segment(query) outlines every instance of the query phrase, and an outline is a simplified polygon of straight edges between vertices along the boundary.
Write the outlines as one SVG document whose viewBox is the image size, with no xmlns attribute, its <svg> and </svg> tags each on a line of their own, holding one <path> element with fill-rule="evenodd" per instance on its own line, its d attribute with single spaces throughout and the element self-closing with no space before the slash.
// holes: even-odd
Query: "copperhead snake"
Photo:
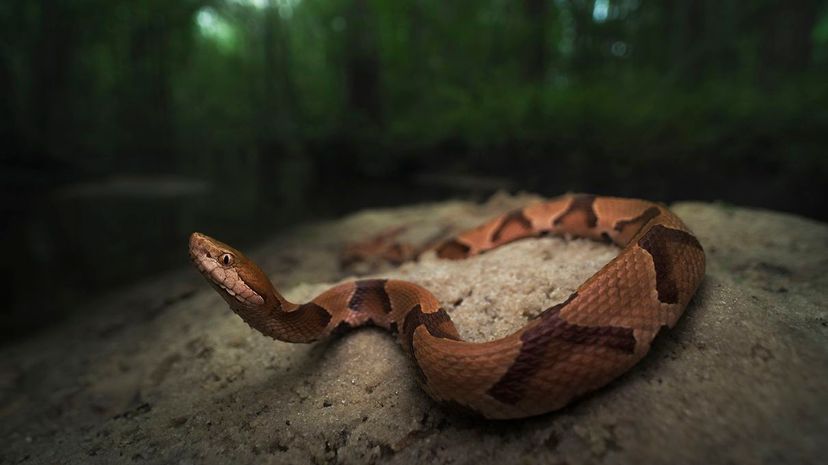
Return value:
<svg viewBox="0 0 828 465">
<path fill-rule="evenodd" d="M 577 194 L 559 197 L 506 213 L 440 244 L 434 250 L 441 259 L 460 259 L 477 255 L 518 239 L 550 234 L 608 241 L 622 248 L 617 256 L 584 283 L 563 302 L 550 307 L 514 333 L 494 341 L 478 343 L 463 341 L 437 298 L 425 288 L 411 282 L 389 279 L 364 279 L 336 285 L 304 304 L 289 303 L 274 287 L 261 269 L 236 249 L 200 233 L 192 233 L 189 244 L 191 258 L 201 273 L 239 316 L 253 328 L 270 337 L 287 342 L 307 343 L 363 325 L 376 325 L 397 334 L 402 347 L 412 357 L 421 386 L 435 400 L 470 410 L 488 418 L 499 419 L 528 417 L 559 409 L 575 398 L 604 386 L 644 358 L 660 329 L 674 326 L 704 277 L 705 255 L 700 243 L 680 219 L 663 205 L 642 200 Z"/>
</svg>

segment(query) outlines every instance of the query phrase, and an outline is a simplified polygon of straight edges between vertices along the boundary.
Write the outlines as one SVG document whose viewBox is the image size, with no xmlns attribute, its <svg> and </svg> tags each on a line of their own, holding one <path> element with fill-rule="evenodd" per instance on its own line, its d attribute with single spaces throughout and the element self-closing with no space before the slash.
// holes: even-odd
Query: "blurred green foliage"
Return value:
<svg viewBox="0 0 828 465">
<path fill-rule="evenodd" d="M 637 193 L 636 182 L 648 185 L 642 193 L 666 198 L 711 196 L 693 190 L 683 175 L 672 178 L 667 168 L 678 168 L 714 183 L 713 196 L 785 209 L 769 196 L 728 198 L 728 178 L 734 176 L 746 185 L 768 181 L 743 176 L 745 169 L 783 184 L 820 183 L 826 173 L 825 151 L 828 122 L 828 11 L 825 2 L 810 0 L 772 1 L 507 0 L 475 1 L 300 0 L 58 1 L 5 2 L 0 8 L 0 25 L 4 31 L 0 71 L 7 156 L 58 160 L 85 174 L 125 171 L 197 174 L 221 182 L 253 182 L 249 197 L 279 198 L 302 204 L 302 193 L 327 180 L 325 167 L 334 166 L 346 178 L 404 176 L 409 170 L 487 173 L 512 177 L 523 187 L 550 193 L 567 189 Z M 660 175 L 660 181 L 641 181 L 639 173 Z M 806 213 L 822 217 L 814 203 Z"/>
</svg>

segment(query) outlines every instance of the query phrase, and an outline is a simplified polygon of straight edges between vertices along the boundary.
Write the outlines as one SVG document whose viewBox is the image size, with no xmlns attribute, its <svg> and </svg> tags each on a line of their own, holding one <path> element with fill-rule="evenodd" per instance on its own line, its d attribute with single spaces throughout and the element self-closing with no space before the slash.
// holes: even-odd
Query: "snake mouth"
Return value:
<svg viewBox="0 0 828 465">
<path fill-rule="evenodd" d="M 204 277 L 219 290 L 222 295 L 232 297 L 240 303 L 249 306 L 255 306 L 264 304 L 264 298 L 252 289 L 241 277 L 233 259 L 227 257 L 233 257 L 232 251 L 226 249 L 217 241 L 205 235 L 198 233 L 193 233 L 190 237 L 189 254 L 192 261 Z"/>
</svg>

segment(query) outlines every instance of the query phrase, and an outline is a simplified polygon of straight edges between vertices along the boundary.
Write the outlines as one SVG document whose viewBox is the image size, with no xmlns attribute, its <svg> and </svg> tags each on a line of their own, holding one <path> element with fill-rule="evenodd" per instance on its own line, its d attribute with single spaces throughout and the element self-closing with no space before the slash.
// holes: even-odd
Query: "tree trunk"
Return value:
<svg viewBox="0 0 828 465">
<path fill-rule="evenodd" d="M 34 146 L 33 155 L 45 158 L 53 158 L 63 151 L 60 135 L 61 125 L 60 111 L 66 111 L 67 83 L 70 66 L 74 58 L 74 35 L 65 13 L 60 10 L 60 3 L 49 0 L 40 0 L 40 26 L 31 63 L 33 67 L 31 74 L 33 83 L 31 91 L 31 103 L 34 131 L 29 142 Z"/>
<path fill-rule="evenodd" d="M 760 44 L 761 48 L 760 53 L 762 68 L 760 73 L 764 81 L 773 80 L 775 76 L 793 71 L 797 72 L 805 70 L 811 62 L 812 54 L 812 40 L 811 35 L 819 9 L 816 0 L 784 0 L 769 7 L 761 13 L 763 30 L 760 31 Z"/>
<path fill-rule="evenodd" d="M 543 80 L 546 74 L 548 53 L 547 40 L 547 25 L 549 9 L 549 2 L 546 0 L 523 0 L 523 9 L 528 29 L 526 48 L 526 52 L 524 60 L 524 73 L 526 78 L 532 82 L 539 82 Z"/>
<path fill-rule="evenodd" d="M 141 171 L 165 171 L 173 151 L 172 107 L 170 81 L 171 66 L 169 54 L 171 49 L 169 25 L 161 21 L 156 23 L 141 23 L 131 30 L 129 40 L 130 74 L 126 82 L 125 97 L 122 101 L 122 114 L 125 126 L 129 132 L 127 146 L 130 161 L 128 168 Z"/>
<path fill-rule="evenodd" d="M 365 0 L 353 0 L 346 13 L 347 23 L 345 72 L 346 76 L 347 100 L 349 106 L 357 111 L 369 121 L 375 124 L 379 124 L 381 120 L 381 108 L 379 90 L 380 75 L 378 53 L 374 35 L 370 12 Z"/>
</svg>

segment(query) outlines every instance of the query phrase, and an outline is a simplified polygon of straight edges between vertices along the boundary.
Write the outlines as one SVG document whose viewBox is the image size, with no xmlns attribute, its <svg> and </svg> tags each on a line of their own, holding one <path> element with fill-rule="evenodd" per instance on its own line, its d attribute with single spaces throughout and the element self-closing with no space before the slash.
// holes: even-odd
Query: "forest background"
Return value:
<svg viewBox="0 0 828 465">
<path fill-rule="evenodd" d="M 245 245 L 298 222 L 339 215 L 354 209 L 451 198 L 483 199 L 496 190 L 529 191 L 547 195 L 575 191 L 650 198 L 666 202 L 689 199 L 762 207 L 828 220 L 828 2 L 812 0 L 699 1 L 695 0 L 428 0 L 406 1 L 374 0 L 32 0 L 0 3 L 0 207 L 4 253 L 0 290 L 6 297 L 3 336 L 20 335 L 88 302 L 89 296 L 163 269 L 186 266 L 186 234 L 196 228 Z"/>
</svg>

